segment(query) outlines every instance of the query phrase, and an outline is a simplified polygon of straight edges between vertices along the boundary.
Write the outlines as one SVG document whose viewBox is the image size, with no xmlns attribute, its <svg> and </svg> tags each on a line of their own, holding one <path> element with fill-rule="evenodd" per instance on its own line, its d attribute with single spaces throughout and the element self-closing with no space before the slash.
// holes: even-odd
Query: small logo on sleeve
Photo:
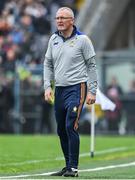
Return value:
<svg viewBox="0 0 135 180">
<path fill-rule="evenodd" d="M 58 45 L 58 42 L 54 42 L 53 46 L 54 45 Z"/>
</svg>

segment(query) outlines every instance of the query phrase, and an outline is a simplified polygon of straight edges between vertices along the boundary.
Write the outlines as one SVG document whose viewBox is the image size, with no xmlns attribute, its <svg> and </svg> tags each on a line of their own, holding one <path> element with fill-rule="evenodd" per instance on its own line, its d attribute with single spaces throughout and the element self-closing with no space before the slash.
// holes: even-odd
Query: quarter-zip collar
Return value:
<svg viewBox="0 0 135 180">
<path fill-rule="evenodd" d="M 61 33 L 59 32 L 61 31 L 56 31 L 55 34 L 56 34 L 62 38 L 64 42 L 65 41 L 69 39 L 70 39 L 77 34 L 83 34 L 81 32 L 77 30 L 76 26 L 74 24 L 72 34 L 68 37 L 67 38 L 63 37 Z"/>
</svg>

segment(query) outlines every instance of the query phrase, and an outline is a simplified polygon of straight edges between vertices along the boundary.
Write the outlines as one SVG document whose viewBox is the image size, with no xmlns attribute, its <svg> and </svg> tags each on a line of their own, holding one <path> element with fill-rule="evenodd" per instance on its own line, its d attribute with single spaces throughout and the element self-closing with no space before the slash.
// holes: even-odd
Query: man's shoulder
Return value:
<svg viewBox="0 0 135 180">
<path fill-rule="evenodd" d="M 58 36 L 56 33 L 53 33 L 50 38 L 50 42 L 51 41 L 55 40 Z"/>
<path fill-rule="evenodd" d="M 82 33 L 83 34 L 77 34 L 78 37 L 83 40 L 89 39 L 90 41 L 90 39 L 86 34 Z"/>
<path fill-rule="evenodd" d="M 79 40 L 80 41 L 83 43 L 84 41 L 84 43 L 88 41 L 89 42 L 91 42 L 91 39 L 85 34 L 77 34 L 77 37 Z"/>
<path fill-rule="evenodd" d="M 82 36 L 78 36 L 82 44 L 90 45 L 93 46 L 93 43 L 90 37 L 84 34 L 80 35 Z"/>
</svg>

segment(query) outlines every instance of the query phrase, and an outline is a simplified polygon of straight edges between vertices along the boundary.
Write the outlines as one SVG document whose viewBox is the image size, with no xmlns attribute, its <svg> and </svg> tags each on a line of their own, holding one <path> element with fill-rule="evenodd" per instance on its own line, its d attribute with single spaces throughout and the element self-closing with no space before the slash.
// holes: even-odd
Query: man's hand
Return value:
<svg viewBox="0 0 135 180">
<path fill-rule="evenodd" d="M 46 91 L 45 89 L 44 98 L 45 96 L 45 101 L 47 101 L 49 103 L 53 104 L 54 102 L 54 95 L 53 91 L 51 87 L 49 87 Z"/>
<path fill-rule="evenodd" d="M 96 95 L 93 94 L 89 92 L 87 94 L 86 100 L 86 104 L 91 105 L 89 104 L 94 104 L 96 100 Z"/>
</svg>

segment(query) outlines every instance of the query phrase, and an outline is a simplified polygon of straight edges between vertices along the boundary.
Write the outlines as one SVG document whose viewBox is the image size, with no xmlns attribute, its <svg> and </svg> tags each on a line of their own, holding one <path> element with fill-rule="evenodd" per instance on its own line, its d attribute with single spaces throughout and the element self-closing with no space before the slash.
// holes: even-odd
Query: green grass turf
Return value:
<svg viewBox="0 0 135 180">
<path fill-rule="evenodd" d="M 0 176 L 14 175 L 19 174 L 30 174 L 41 173 L 59 170 L 64 166 L 64 160 L 54 160 L 58 157 L 62 157 L 62 153 L 59 144 L 59 140 L 57 136 L 41 136 L 33 135 L 29 136 L 13 135 L 0 135 Z M 135 136 L 122 136 L 124 137 L 118 136 L 98 136 L 95 140 L 95 151 L 98 152 L 103 151 L 108 149 L 119 148 L 126 148 L 125 150 L 112 152 L 108 153 L 98 154 L 93 158 L 89 156 L 84 157 L 80 157 L 79 169 L 86 169 L 99 167 L 113 165 L 122 164 L 131 162 L 135 161 Z M 85 179 L 130 179 L 135 179 L 135 165 L 130 167 L 126 167 L 90 172 L 80 172 L 80 177 L 78 178 Z M 80 153 L 88 153 L 90 149 L 90 136 L 81 136 Z M 40 176 L 36 177 L 32 176 L 30 178 L 41 178 L 48 179 L 53 177 L 45 176 L 46 177 Z M 60 177 L 57 178 L 60 179 Z"/>
</svg>

